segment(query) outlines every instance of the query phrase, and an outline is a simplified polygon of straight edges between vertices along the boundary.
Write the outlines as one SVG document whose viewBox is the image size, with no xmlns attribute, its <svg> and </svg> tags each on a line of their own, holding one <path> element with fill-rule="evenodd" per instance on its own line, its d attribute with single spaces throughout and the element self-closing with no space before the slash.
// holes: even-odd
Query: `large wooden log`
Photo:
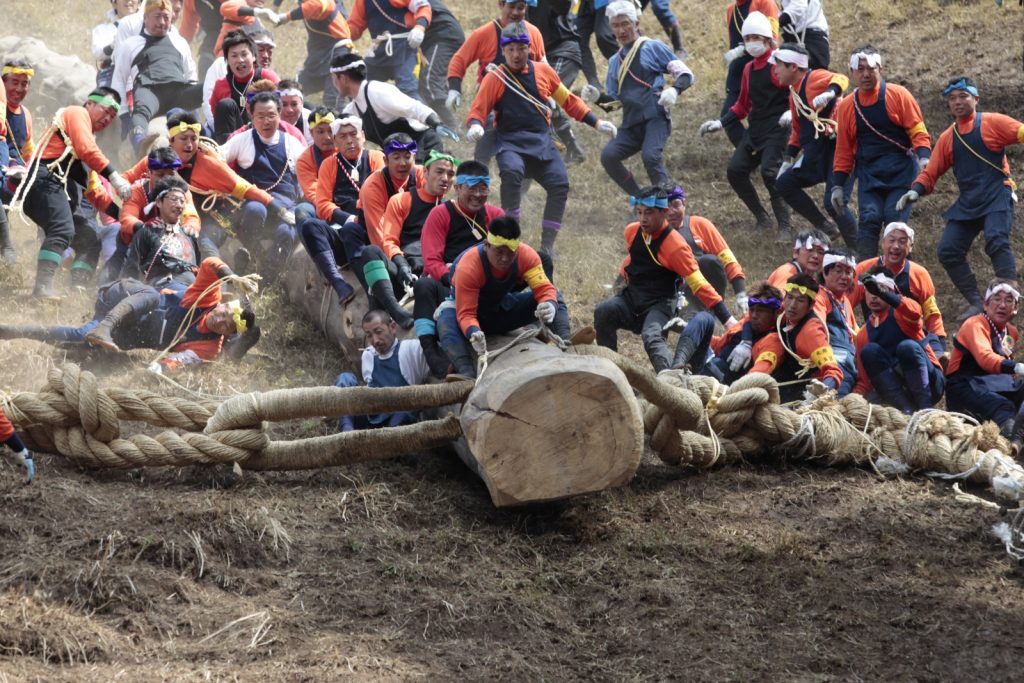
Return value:
<svg viewBox="0 0 1024 683">
<path fill-rule="evenodd" d="M 356 297 L 344 307 L 340 306 L 334 290 L 319 272 L 303 246 L 298 244 L 286 263 L 283 281 L 289 302 L 295 306 L 321 330 L 332 345 L 338 349 L 353 367 L 358 367 L 360 357 L 359 348 L 363 343 L 360 321 L 368 309 L 367 297 L 353 274 L 346 269 L 342 271 L 346 279 L 356 290 Z"/>
<path fill-rule="evenodd" d="M 568 355 L 533 338 L 493 358 L 463 407 L 460 416 L 466 447 L 457 449 L 461 458 L 484 480 L 495 506 L 502 507 L 557 500 L 626 484 L 632 477 L 642 456 L 644 432 L 640 407 L 624 374 L 611 361 L 595 357 Z"/>
</svg>

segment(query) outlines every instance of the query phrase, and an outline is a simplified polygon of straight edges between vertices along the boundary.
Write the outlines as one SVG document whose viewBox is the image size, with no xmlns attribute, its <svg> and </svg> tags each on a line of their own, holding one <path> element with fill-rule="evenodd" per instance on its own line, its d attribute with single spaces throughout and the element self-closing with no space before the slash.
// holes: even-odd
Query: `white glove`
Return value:
<svg viewBox="0 0 1024 683">
<path fill-rule="evenodd" d="M 600 90 L 593 85 L 587 84 L 581 90 L 580 96 L 583 101 L 589 104 L 590 103 L 596 102 L 600 95 Z"/>
<path fill-rule="evenodd" d="M 779 127 L 790 127 L 792 123 L 792 111 L 787 109 L 779 118 L 778 123 Z"/>
<path fill-rule="evenodd" d="M 254 9 L 254 14 L 257 18 L 266 20 L 270 24 L 275 27 L 282 23 L 282 19 L 281 16 L 271 9 L 262 7 Z"/>
<path fill-rule="evenodd" d="M 699 129 L 699 133 L 702 137 L 707 134 L 716 132 L 722 129 L 722 124 L 720 120 L 715 119 L 713 120 L 709 120 L 702 123 Z"/>
<path fill-rule="evenodd" d="M 844 191 L 842 187 L 838 186 L 832 188 L 830 196 L 830 204 L 837 214 L 841 214 L 844 209 Z"/>
<path fill-rule="evenodd" d="M 816 110 L 820 110 L 835 98 L 835 93 L 832 89 L 828 89 L 812 99 L 812 107 Z"/>
<path fill-rule="evenodd" d="M 467 132 L 466 139 L 470 142 L 478 142 L 484 135 L 484 128 L 478 123 L 474 123 L 469 128 Z"/>
<path fill-rule="evenodd" d="M 730 354 L 727 359 L 730 371 L 734 373 L 738 373 L 750 364 L 752 353 L 752 342 L 744 340 L 736 346 Z"/>
<path fill-rule="evenodd" d="M 479 355 L 486 353 L 487 349 L 486 339 L 484 333 L 481 331 L 475 331 L 470 337 L 470 342 L 474 351 Z"/>
<path fill-rule="evenodd" d="M 781 178 L 782 175 L 791 168 L 792 168 L 795 162 L 791 159 L 787 158 L 781 164 L 777 173 L 777 178 Z"/>
<path fill-rule="evenodd" d="M 131 184 L 118 173 L 116 171 L 111 173 L 108 179 L 112 187 L 123 201 L 130 199 L 132 192 Z"/>
<path fill-rule="evenodd" d="M 282 207 L 276 212 L 278 217 L 285 223 L 294 227 L 295 223 L 295 215 L 293 210 Z"/>
<path fill-rule="evenodd" d="M 1013 374 L 1016 379 L 1024 379 L 1024 363 L 1016 363 L 1014 367 Z"/>
<path fill-rule="evenodd" d="M 233 274 L 226 280 L 234 285 L 248 296 L 252 296 L 258 293 L 260 276 L 256 274 L 242 276 Z"/>
<path fill-rule="evenodd" d="M 828 387 L 824 383 L 817 379 L 812 379 L 805 390 L 803 396 L 803 405 L 809 405 L 828 392 Z"/>
<path fill-rule="evenodd" d="M 617 133 L 617 128 L 611 121 L 602 119 L 598 121 L 595 127 L 598 131 L 603 133 L 613 139 Z"/>
<path fill-rule="evenodd" d="M 162 375 L 163 368 L 161 364 L 156 360 L 147 366 L 147 372 L 157 375 Z"/>
<path fill-rule="evenodd" d="M 30 484 L 34 478 L 35 472 L 35 467 L 31 452 L 26 448 L 19 452 L 12 452 L 11 454 L 16 464 L 26 471 L 26 484 Z"/>
<path fill-rule="evenodd" d="M 445 104 L 448 109 L 453 110 L 457 109 L 461 103 L 461 94 L 458 90 L 450 89 L 448 92 Z"/>
<path fill-rule="evenodd" d="M 411 29 L 407 38 L 408 45 L 414 50 L 418 49 L 424 40 L 425 30 L 421 25 L 416 25 Z"/>
<path fill-rule="evenodd" d="M 678 97 L 678 91 L 673 87 L 670 86 L 663 89 L 657 103 L 666 109 L 668 109 L 675 105 Z"/>
<path fill-rule="evenodd" d="M 745 53 L 745 49 L 743 45 L 739 45 L 727 51 L 723 56 L 723 63 L 727 66 L 733 61 L 741 56 Z"/>
<path fill-rule="evenodd" d="M 737 311 L 739 311 L 741 315 L 747 314 L 749 310 L 748 296 L 745 290 L 735 294 L 735 304 Z"/>
<path fill-rule="evenodd" d="M 723 325 L 726 330 L 730 329 L 737 324 L 738 324 L 738 320 L 734 316 L 730 315 Z"/>
<path fill-rule="evenodd" d="M 920 197 L 919 193 L 914 190 L 910 190 L 902 195 L 897 202 L 896 207 L 897 211 L 901 211 L 906 207 L 908 203 L 915 203 Z"/>
<path fill-rule="evenodd" d="M 554 322 L 556 311 L 556 306 L 554 302 L 550 301 L 546 301 L 539 304 L 538 305 L 535 312 L 537 318 L 547 324 Z"/>
<path fill-rule="evenodd" d="M 927 166 L 929 162 L 929 158 L 918 158 L 918 169 L 919 173 L 924 171 Z"/>
</svg>

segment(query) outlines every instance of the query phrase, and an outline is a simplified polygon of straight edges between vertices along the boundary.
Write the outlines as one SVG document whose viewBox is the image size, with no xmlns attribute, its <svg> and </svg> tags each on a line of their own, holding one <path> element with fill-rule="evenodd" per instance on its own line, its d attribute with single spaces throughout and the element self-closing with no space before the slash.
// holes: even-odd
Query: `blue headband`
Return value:
<svg viewBox="0 0 1024 683">
<path fill-rule="evenodd" d="M 455 178 L 455 185 L 466 185 L 473 186 L 481 183 L 488 187 L 490 186 L 490 176 L 481 176 L 462 174 L 458 174 Z"/>
<path fill-rule="evenodd" d="M 514 36 L 509 36 L 501 35 L 500 42 L 501 47 L 514 43 L 520 43 L 528 45 L 530 44 L 530 38 L 528 34 L 522 34 Z"/>
<path fill-rule="evenodd" d="M 669 193 L 668 197 L 668 201 L 681 200 L 685 201 L 686 196 L 685 192 L 681 186 L 675 185 Z"/>
<path fill-rule="evenodd" d="M 668 205 L 668 197 L 657 197 L 652 195 L 647 197 L 639 198 L 631 196 L 629 202 L 631 207 L 642 206 L 653 208 L 667 209 Z"/>
<path fill-rule="evenodd" d="M 942 92 L 943 97 L 947 97 L 957 90 L 962 90 L 967 92 L 976 98 L 979 96 L 978 89 L 973 85 L 969 84 L 966 78 L 961 78 L 961 79 L 947 86 Z"/>
<path fill-rule="evenodd" d="M 383 150 L 385 155 L 389 155 L 395 152 L 404 151 L 414 154 L 417 152 L 417 146 L 414 140 L 408 143 L 402 143 L 396 140 L 391 141 L 386 143 Z"/>
</svg>

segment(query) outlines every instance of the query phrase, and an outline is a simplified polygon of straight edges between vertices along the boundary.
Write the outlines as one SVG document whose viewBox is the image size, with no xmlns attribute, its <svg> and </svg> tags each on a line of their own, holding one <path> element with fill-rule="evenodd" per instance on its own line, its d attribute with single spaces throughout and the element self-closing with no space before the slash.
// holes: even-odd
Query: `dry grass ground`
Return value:
<svg viewBox="0 0 1024 683">
<path fill-rule="evenodd" d="M 796 468 L 770 461 L 699 474 L 666 467 L 648 454 L 630 487 L 556 505 L 513 511 L 494 510 L 483 487 L 449 452 L 434 452 L 383 463 L 312 473 L 247 474 L 239 480 L 225 470 L 83 472 L 59 458 L 42 456 L 38 481 L 29 488 L 18 485 L 13 469 L 2 468 L 0 534 L 0 681 L 445 679 L 548 680 L 1009 680 L 1018 678 L 1024 578 L 987 531 L 999 515 L 956 503 L 948 487 L 928 480 L 881 481 L 866 471 Z M 951 73 L 974 73 L 989 108 L 1021 118 L 1020 8 L 1014 3 L 863 0 L 828 4 L 836 69 L 853 46 L 869 39 L 886 55 L 888 76 L 917 92 L 933 135 L 950 119 L 937 92 Z M 724 181 L 728 144 L 723 137 L 698 139 L 696 126 L 717 113 L 721 95 L 724 2 L 676 3 L 698 81 L 677 106 L 669 169 L 687 188 L 695 212 L 710 217 L 725 233 L 752 280 L 786 259 L 788 250 L 749 233 L 751 221 Z M 626 205 L 596 162 L 602 141 L 593 130 L 579 131 L 591 160 L 570 170 L 574 187 L 556 275 L 577 323 L 587 323 L 621 257 Z M 217 365 L 181 379 L 189 389 L 217 395 L 268 388 L 325 384 L 342 368 L 342 361 L 272 291 L 261 300 L 266 339 L 243 369 Z M 88 58 L 88 32 L 107 4 L 7 2 L 5 31 L 42 37 L 51 47 Z M 17 227 L 23 263 L 0 273 L 5 319 L 75 321 L 88 315 L 90 296 L 74 293 L 57 308 L 34 307 L 18 299 L 31 277 L 32 231 Z M 0 389 L 32 391 L 67 353 L 31 342 L 0 342 Z M 918 258 L 933 270 L 944 309 L 956 313 L 960 304 L 933 256 L 943 210 L 953 199 L 950 180 L 915 213 Z M 116 361 L 74 355 L 113 384 L 162 386 L 140 370 L 146 356 Z M 302 42 L 295 26 L 277 30 L 279 72 L 290 73 L 300 63 Z M 492 16 L 490 3 L 451 2 L 468 28 Z M 543 194 L 535 186 L 525 206 L 528 239 L 536 239 Z M 329 424 L 311 421 L 284 428 L 280 436 L 327 432 Z M 978 246 L 971 259 L 983 280 L 991 271 Z M 652 17 L 644 17 L 648 33 L 659 34 Z M 639 357 L 639 346 L 630 340 L 623 349 Z"/>
</svg>

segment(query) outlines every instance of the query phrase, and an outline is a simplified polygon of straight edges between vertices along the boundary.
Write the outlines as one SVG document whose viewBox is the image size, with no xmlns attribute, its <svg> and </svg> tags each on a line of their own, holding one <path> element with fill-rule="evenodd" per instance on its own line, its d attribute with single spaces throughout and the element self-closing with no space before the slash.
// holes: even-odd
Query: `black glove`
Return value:
<svg viewBox="0 0 1024 683">
<path fill-rule="evenodd" d="M 861 276 L 860 280 L 866 291 L 877 297 L 881 297 L 883 290 L 875 280 L 873 275 L 865 273 L 865 274 Z"/>
<path fill-rule="evenodd" d="M 401 254 L 396 254 L 392 259 L 392 261 L 397 268 L 400 282 L 404 285 L 412 286 L 413 283 L 416 279 L 406 258 Z"/>
</svg>

